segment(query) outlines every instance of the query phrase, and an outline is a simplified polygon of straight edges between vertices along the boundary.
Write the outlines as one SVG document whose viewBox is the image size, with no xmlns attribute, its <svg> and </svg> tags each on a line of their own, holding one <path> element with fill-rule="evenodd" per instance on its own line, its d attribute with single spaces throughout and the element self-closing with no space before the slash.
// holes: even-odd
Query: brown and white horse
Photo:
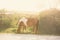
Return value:
<svg viewBox="0 0 60 40">
<path fill-rule="evenodd" d="M 26 30 L 28 26 L 29 27 L 33 27 L 33 32 L 36 33 L 37 33 L 39 20 L 36 18 L 24 18 L 20 19 L 20 21 L 18 22 L 19 28 L 18 26 L 17 32 L 20 33 L 21 32 L 21 28 L 23 28 L 23 30 Z"/>
</svg>

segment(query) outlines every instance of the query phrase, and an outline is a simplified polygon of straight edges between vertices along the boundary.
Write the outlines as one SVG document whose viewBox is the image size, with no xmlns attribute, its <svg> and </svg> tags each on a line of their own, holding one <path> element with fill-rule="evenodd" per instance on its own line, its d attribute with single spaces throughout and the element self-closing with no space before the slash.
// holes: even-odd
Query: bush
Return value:
<svg viewBox="0 0 60 40">
<path fill-rule="evenodd" d="M 56 35 L 60 35 L 60 11 L 58 10 L 49 10 L 47 11 L 43 12 L 45 13 L 40 14 L 40 18 L 39 27 L 39 33 L 42 34 L 51 34 Z"/>
</svg>

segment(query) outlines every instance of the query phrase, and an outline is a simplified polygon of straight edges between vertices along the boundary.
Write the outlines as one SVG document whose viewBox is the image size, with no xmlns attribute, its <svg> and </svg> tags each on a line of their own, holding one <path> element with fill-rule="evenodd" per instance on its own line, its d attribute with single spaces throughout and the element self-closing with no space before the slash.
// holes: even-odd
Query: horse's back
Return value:
<svg viewBox="0 0 60 40">
<path fill-rule="evenodd" d="M 27 23 L 29 26 L 36 25 L 38 21 L 38 19 L 34 18 L 29 18 L 27 22 Z"/>
</svg>

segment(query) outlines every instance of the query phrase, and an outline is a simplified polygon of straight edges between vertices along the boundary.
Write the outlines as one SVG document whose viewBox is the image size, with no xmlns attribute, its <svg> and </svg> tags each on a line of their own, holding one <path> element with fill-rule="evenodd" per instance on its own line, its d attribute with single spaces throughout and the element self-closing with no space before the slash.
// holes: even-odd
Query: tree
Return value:
<svg viewBox="0 0 60 40">
<path fill-rule="evenodd" d="M 59 34 L 60 36 L 60 11 L 56 9 L 49 9 L 51 10 L 47 10 L 40 13 L 40 18 L 39 25 L 39 29 L 38 29 L 40 34 L 53 34 L 58 35 Z"/>
</svg>

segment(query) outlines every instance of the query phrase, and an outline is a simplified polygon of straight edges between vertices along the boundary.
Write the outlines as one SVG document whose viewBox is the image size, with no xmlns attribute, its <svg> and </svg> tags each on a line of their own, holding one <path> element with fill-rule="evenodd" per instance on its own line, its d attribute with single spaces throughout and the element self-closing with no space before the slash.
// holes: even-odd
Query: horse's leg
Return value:
<svg viewBox="0 0 60 40">
<path fill-rule="evenodd" d="M 38 27 L 39 26 L 35 26 L 35 33 L 37 33 Z"/>
<path fill-rule="evenodd" d="M 21 27 L 23 34 L 26 29 L 26 26 L 24 25 Z"/>
<path fill-rule="evenodd" d="M 36 30 L 36 26 L 33 26 L 33 31 L 35 34 Z"/>
<path fill-rule="evenodd" d="M 25 25 L 23 30 L 26 31 L 27 28 L 26 27 Z"/>
<path fill-rule="evenodd" d="M 38 33 L 38 22 L 35 26 L 35 33 Z"/>
<path fill-rule="evenodd" d="M 37 33 L 38 28 L 37 25 L 34 25 L 33 28 L 33 32 L 36 33 Z"/>
<path fill-rule="evenodd" d="M 35 27 L 33 25 L 32 27 L 32 33 L 34 33 L 34 31 Z"/>
<path fill-rule="evenodd" d="M 38 33 L 39 21 L 39 19 L 36 25 L 36 33 Z"/>
<path fill-rule="evenodd" d="M 21 31 L 23 34 L 24 28 L 24 26 L 21 26 Z"/>
<path fill-rule="evenodd" d="M 17 33 L 21 33 L 21 26 L 19 26 L 17 30 Z"/>
</svg>

